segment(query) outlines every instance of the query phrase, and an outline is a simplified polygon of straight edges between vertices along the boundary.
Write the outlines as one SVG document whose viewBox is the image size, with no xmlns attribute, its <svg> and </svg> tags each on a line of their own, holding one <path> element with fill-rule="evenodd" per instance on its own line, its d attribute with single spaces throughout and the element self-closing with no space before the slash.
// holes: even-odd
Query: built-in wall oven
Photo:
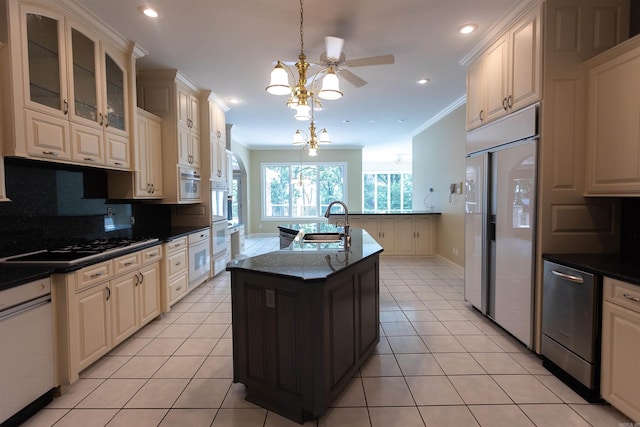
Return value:
<svg viewBox="0 0 640 427">
<path fill-rule="evenodd" d="M 212 250 L 213 276 L 224 270 L 229 260 L 229 247 L 228 234 L 228 223 L 226 219 L 224 220 L 219 220 L 212 223 Z"/>
<path fill-rule="evenodd" d="M 178 172 L 179 174 L 179 202 L 196 202 L 201 200 L 201 178 L 199 172 L 195 169 L 184 167 L 180 167 Z"/>
<path fill-rule="evenodd" d="M 211 268 L 210 267 L 210 229 L 206 229 L 189 235 L 188 236 L 188 247 L 189 267 L 188 271 L 189 275 L 189 287 L 192 288 L 199 285 L 208 279 Z"/>
</svg>

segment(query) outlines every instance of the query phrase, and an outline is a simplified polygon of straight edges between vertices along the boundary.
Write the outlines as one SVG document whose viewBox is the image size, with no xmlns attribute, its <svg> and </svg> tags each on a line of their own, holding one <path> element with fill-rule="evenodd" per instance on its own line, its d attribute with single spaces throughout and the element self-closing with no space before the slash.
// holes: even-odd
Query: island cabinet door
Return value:
<svg viewBox="0 0 640 427">
<path fill-rule="evenodd" d="M 309 287 L 301 286 L 300 282 L 245 272 L 233 272 L 232 281 L 233 355 L 234 381 L 243 383 L 247 388 L 247 399 L 264 407 L 302 419 L 301 408 L 311 408 L 312 367 L 312 336 L 310 328 L 310 305 Z"/>
</svg>

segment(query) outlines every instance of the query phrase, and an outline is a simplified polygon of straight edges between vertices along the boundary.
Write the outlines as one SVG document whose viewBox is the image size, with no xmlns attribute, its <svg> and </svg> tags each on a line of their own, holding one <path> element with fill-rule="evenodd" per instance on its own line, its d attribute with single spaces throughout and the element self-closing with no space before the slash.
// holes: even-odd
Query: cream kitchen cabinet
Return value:
<svg viewBox="0 0 640 427">
<path fill-rule="evenodd" d="M 209 138 L 211 146 L 211 158 L 210 162 L 211 166 L 211 179 L 215 181 L 227 182 L 227 167 L 226 134 L 225 112 L 215 103 L 209 100 Z"/>
<path fill-rule="evenodd" d="M 201 123 L 200 119 L 201 93 L 193 83 L 185 76 L 176 70 L 143 70 L 138 72 L 137 79 L 138 102 L 140 107 L 163 119 L 162 124 L 162 149 L 163 203 L 196 203 L 201 201 L 196 199 L 186 200 L 180 198 L 180 178 L 181 170 L 186 172 L 190 175 L 200 176 L 201 158 Z"/>
<path fill-rule="evenodd" d="M 640 372 L 637 368 L 637 356 L 640 351 L 640 287 L 613 279 L 605 277 L 604 282 L 602 333 L 601 395 L 608 402 L 633 420 L 640 420 L 640 394 L 637 387 L 640 382 Z"/>
<path fill-rule="evenodd" d="M 4 88 L 11 96 L 2 97 L 5 125 L 4 136 L 6 154 L 23 157 L 45 158 L 55 161 L 85 164 L 101 167 L 126 170 L 130 168 L 128 111 L 129 107 L 129 88 L 128 75 L 133 63 L 132 54 L 128 54 L 129 44 L 123 40 L 107 40 L 102 34 L 100 23 L 75 17 L 62 11 L 57 3 L 41 0 L 30 3 L 7 0 L 8 48 L 1 53 L 3 67 L 7 67 L 10 78 L 3 79 Z"/>
<path fill-rule="evenodd" d="M 134 173 L 122 172 L 109 172 L 108 177 L 108 193 L 110 198 L 121 199 L 161 199 L 163 195 L 162 170 L 162 119 L 139 108 L 137 114 L 136 138 L 134 142 L 134 155 L 135 169 Z"/>
<path fill-rule="evenodd" d="M 435 255 L 435 221 L 433 216 L 412 216 L 402 216 L 398 218 L 398 255 Z"/>
<path fill-rule="evenodd" d="M 384 249 L 383 255 L 394 255 L 398 254 L 398 220 L 397 216 L 386 216 L 388 215 L 370 216 L 364 216 L 364 228 Z"/>
<path fill-rule="evenodd" d="M 541 11 L 543 6 L 539 3 L 491 45 L 468 69 L 467 82 L 468 103 L 467 108 L 467 128 L 471 129 L 489 122 L 538 101 L 541 97 L 541 57 Z"/>
<path fill-rule="evenodd" d="M 187 294 L 188 288 L 188 252 L 187 237 L 184 236 L 163 244 L 162 278 L 161 295 L 161 308 L 162 312 L 168 312 L 171 306 Z"/>
<path fill-rule="evenodd" d="M 61 385 L 65 386 L 78 380 L 78 373 L 92 364 L 117 345 L 160 314 L 160 262 L 162 254 L 160 245 L 152 247 L 83 268 L 73 273 L 54 275 L 55 292 L 58 297 L 57 321 L 59 344 L 59 375 Z"/>
<path fill-rule="evenodd" d="M 587 133 L 586 194 L 593 196 L 636 196 L 640 190 L 640 128 L 638 124 L 640 105 L 640 37 L 637 36 L 593 58 L 585 64 L 588 76 L 587 103 Z"/>
</svg>

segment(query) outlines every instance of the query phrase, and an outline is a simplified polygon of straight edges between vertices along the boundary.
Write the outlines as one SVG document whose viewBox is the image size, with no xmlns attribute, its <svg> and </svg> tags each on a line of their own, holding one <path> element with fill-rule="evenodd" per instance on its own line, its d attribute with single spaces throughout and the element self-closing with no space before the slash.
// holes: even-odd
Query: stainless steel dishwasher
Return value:
<svg viewBox="0 0 640 427">
<path fill-rule="evenodd" d="M 599 276 L 545 260 L 544 264 L 542 322 L 542 338 L 541 353 L 546 367 L 590 402 L 599 400 L 600 372 L 600 310 L 601 280 Z"/>
<path fill-rule="evenodd" d="M 53 399 L 54 385 L 53 323 L 50 279 L 46 278 L 0 291 L 0 425 L 13 426 L 18 425 Z"/>
</svg>

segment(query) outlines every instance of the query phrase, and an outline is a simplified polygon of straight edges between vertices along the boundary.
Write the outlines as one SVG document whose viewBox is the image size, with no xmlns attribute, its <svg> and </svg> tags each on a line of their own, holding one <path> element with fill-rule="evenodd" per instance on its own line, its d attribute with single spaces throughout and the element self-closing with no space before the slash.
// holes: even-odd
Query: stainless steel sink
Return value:
<svg viewBox="0 0 640 427">
<path fill-rule="evenodd" d="M 302 243 L 333 243 L 342 241 L 342 233 L 306 233 L 302 238 Z"/>
</svg>

